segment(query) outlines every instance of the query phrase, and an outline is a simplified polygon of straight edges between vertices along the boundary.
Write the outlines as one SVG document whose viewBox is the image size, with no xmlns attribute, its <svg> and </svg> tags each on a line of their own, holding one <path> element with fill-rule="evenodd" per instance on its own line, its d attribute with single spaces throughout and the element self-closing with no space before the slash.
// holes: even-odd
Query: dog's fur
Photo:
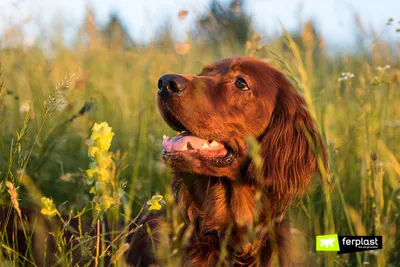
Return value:
<svg viewBox="0 0 400 267">
<path fill-rule="evenodd" d="M 162 117 L 174 129 L 180 131 L 185 130 L 198 137 L 217 141 L 229 148 L 230 154 L 228 158 L 217 161 L 208 158 L 196 151 L 178 151 L 164 154 L 164 160 L 174 171 L 172 187 L 176 202 L 184 219 L 185 227 L 193 229 L 187 245 L 180 250 L 183 266 L 215 266 L 218 261 L 234 266 L 272 266 L 274 255 L 278 255 L 281 266 L 289 266 L 291 262 L 288 247 L 290 243 L 290 234 L 283 220 L 283 216 L 292 203 L 298 201 L 309 184 L 313 173 L 327 169 L 327 157 L 322 139 L 302 97 L 282 73 L 261 60 L 245 57 L 236 57 L 222 60 L 206 66 L 199 75 L 175 75 L 163 76 L 159 81 L 158 106 Z M 146 225 L 131 238 L 132 247 L 127 256 L 127 261 L 135 266 L 146 266 L 157 263 L 152 244 L 153 238 L 157 244 L 160 226 L 164 219 L 164 213 L 152 215 L 141 221 Z M 260 144 L 259 154 L 249 153 L 248 137 L 254 137 Z M 228 254 L 223 258 L 221 254 L 221 247 L 225 239 Z M 152 228 L 152 238 L 148 237 L 147 227 Z M 244 79 L 246 86 L 242 88 Z M 238 79 L 243 80 L 238 85 Z M 252 232 L 253 238 L 249 237 Z"/>
</svg>

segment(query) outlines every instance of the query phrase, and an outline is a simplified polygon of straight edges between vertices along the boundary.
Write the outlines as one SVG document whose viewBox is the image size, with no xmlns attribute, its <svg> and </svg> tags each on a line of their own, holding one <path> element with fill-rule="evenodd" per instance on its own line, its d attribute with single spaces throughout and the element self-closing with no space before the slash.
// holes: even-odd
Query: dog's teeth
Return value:
<svg viewBox="0 0 400 267">
<path fill-rule="evenodd" d="M 163 135 L 163 139 L 166 139 L 168 137 L 165 135 Z"/>
<path fill-rule="evenodd" d="M 209 148 L 209 144 L 207 142 L 203 144 L 201 148 L 204 149 L 208 149 Z"/>
<path fill-rule="evenodd" d="M 210 145 L 212 147 L 218 146 L 219 144 L 217 141 L 213 140 Z"/>
</svg>

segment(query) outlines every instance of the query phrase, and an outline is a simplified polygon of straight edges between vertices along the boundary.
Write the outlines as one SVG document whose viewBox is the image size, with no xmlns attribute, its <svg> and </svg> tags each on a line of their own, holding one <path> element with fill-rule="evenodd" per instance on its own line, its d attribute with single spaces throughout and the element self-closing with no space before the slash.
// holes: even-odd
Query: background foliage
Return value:
<svg viewBox="0 0 400 267">
<path fill-rule="evenodd" d="M 22 33 L 18 29 L 1 35 L 0 68 L 0 205 L 10 204 L 10 195 L 7 190 L 6 181 L 10 181 L 16 186 L 21 207 L 34 207 L 32 192 L 20 179 L 29 179 L 41 194 L 52 198 L 60 211 L 81 210 L 92 200 L 83 170 L 88 169 L 89 163 L 87 140 L 94 122 L 107 121 L 115 133 L 112 146 L 119 184 L 125 191 L 119 211 L 126 222 L 157 192 L 165 193 L 170 181 L 168 171 L 160 159 L 162 134 L 173 134 L 159 116 L 155 101 L 158 77 L 165 73 L 198 73 L 204 64 L 232 55 L 250 55 L 262 58 L 286 72 L 304 96 L 316 118 L 328 148 L 331 171 L 329 182 L 316 179 L 301 204 L 289 214 L 298 243 L 292 251 L 310 266 L 350 266 L 371 264 L 371 266 L 400 266 L 400 162 L 400 93 L 399 44 L 389 44 L 377 38 L 366 46 L 360 46 L 355 54 L 332 54 L 326 51 L 324 42 L 311 21 L 303 25 L 300 31 L 266 41 L 252 29 L 251 19 L 243 11 L 241 1 L 234 1 L 223 7 L 214 0 L 209 12 L 198 18 L 198 26 L 185 43 L 174 43 L 166 27 L 157 39 L 146 45 L 134 42 L 116 15 L 111 16 L 108 24 L 102 28 L 96 24 L 95 13 L 89 7 L 86 17 L 72 45 L 56 35 L 52 37 L 51 47 L 45 47 L 39 42 L 29 47 L 20 40 Z M 343 235 L 383 235 L 383 250 L 353 254 L 315 253 L 314 235 L 336 233 Z M 4 247 L 0 247 L 0 261 L 12 262 Z M 388 24 L 395 32 L 394 21 L 389 19 Z M 184 19 L 185 11 L 178 14 Z"/>
</svg>

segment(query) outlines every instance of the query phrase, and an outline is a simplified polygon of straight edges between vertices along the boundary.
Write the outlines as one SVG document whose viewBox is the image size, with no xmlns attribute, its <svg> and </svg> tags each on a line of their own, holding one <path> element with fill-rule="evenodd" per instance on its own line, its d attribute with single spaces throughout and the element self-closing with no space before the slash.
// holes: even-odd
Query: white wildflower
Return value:
<svg viewBox="0 0 400 267">
<path fill-rule="evenodd" d="M 342 72 L 341 75 L 340 79 L 339 77 L 338 80 L 339 82 L 351 79 L 355 77 L 355 75 L 353 73 L 349 72 Z"/>
<path fill-rule="evenodd" d="M 385 72 L 383 71 L 387 70 L 391 68 L 391 65 L 387 65 L 389 64 L 386 65 L 382 67 L 383 66 L 378 66 L 377 65 L 376 70 L 380 72 Z"/>
</svg>

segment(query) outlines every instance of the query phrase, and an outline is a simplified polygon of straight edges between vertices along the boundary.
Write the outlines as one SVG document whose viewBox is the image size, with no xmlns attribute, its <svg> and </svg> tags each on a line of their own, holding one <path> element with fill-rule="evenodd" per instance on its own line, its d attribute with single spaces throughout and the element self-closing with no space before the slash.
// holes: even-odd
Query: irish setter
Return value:
<svg viewBox="0 0 400 267">
<path fill-rule="evenodd" d="M 290 252 L 290 234 L 283 218 L 286 211 L 291 204 L 298 201 L 309 184 L 313 174 L 327 168 L 327 157 L 321 137 L 303 98 L 281 72 L 261 60 L 247 57 L 233 57 L 207 65 L 198 75 L 186 75 L 168 74 L 159 78 L 157 101 L 161 116 L 171 128 L 181 133 L 174 137 L 163 137 L 163 160 L 174 170 L 172 188 L 176 203 L 184 219 L 184 229 L 191 229 L 189 240 L 179 252 L 182 266 L 259 266 L 270 266 L 278 263 L 273 259 L 278 259 L 280 266 L 291 266 Z M 147 266 L 158 262 L 153 250 L 157 245 L 161 225 L 165 220 L 165 213 L 151 214 L 140 221 L 145 225 L 130 238 L 131 248 L 127 255 L 127 261 L 135 266 Z M 259 144 L 259 153 L 249 153 L 249 137 L 255 138 Z M 222 252 L 224 244 L 226 253 Z"/>
</svg>

